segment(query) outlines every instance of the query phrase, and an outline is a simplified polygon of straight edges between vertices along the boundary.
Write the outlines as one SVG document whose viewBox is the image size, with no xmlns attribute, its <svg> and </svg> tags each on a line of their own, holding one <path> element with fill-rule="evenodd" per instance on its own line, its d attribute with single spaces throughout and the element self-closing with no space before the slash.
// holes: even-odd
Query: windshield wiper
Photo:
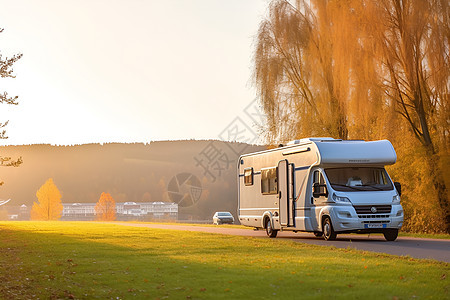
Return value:
<svg viewBox="0 0 450 300">
<path fill-rule="evenodd" d="M 350 186 L 342 184 L 332 183 L 331 182 L 332 187 L 334 185 L 338 186 L 345 187 L 359 191 L 362 191 L 362 189 L 357 188 L 354 186 Z"/>
</svg>

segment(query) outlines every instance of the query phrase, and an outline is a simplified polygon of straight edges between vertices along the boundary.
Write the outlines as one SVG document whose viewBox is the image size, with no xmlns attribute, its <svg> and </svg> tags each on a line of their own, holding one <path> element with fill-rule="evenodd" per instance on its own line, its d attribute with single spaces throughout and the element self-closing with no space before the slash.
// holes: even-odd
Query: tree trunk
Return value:
<svg viewBox="0 0 450 300">
<path fill-rule="evenodd" d="M 347 123 L 345 115 L 341 114 L 339 117 L 338 124 L 338 128 L 339 138 L 343 140 L 347 140 L 348 138 L 348 132 Z"/>
<path fill-rule="evenodd" d="M 434 187 L 437 193 L 439 205 L 442 211 L 443 220 L 445 229 L 448 234 L 450 234 L 450 208 L 446 186 L 442 172 L 439 162 L 439 157 L 436 153 L 435 155 L 433 149 L 430 145 L 427 150 L 428 164 L 430 171 L 430 175 L 433 182 Z"/>
<path fill-rule="evenodd" d="M 450 212 L 448 200 L 448 196 L 445 183 L 442 177 L 443 176 L 436 176 L 436 181 L 434 185 L 438 193 L 438 198 L 441 209 L 442 207 L 445 224 L 445 226 L 447 234 L 450 234 Z"/>
<path fill-rule="evenodd" d="M 423 100 L 421 94 L 415 94 L 415 107 L 420 123 L 420 127 L 422 130 L 422 142 L 426 149 L 428 163 L 430 171 L 431 178 L 434 184 L 435 189 L 437 193 L 439 205 L 442 211 L 443 219 L 445 226 L 446 232 L 450 234 L 450 208 L 446 186 L 442 172 L 439 162 L 439 156 L 436 152 L 429 130 L 426 113 L 423 106 Z"/>
</svg>

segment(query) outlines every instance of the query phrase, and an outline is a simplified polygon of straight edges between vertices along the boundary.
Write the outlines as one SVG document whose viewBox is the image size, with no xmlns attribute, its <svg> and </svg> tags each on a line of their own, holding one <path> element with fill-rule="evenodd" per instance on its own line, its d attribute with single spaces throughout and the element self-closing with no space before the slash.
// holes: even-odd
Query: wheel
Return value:
<svg viewBox="0 0 450 300">
<path fill-rule="evenodd" d="M 322 227 L 323 229 L 323 236 L 325 240 L 335 240 L 337 235 L 334 230 L 330 219 L 329 217 L 325 217 L 323 221 Z"/>
<path fill-rule="evenodd" d="M 271 238 L 275 238 L 277 236 L 278 230 L 274 230 L 272 226 L 271 221 L 269 218 L 266 223 L 266 234 Z"/>
<path fill-rule="evenodd" d="M 386 229 L 383 233 L 384 236 L 387 241 L 395 241 L 398 236 L 398 229 Z"/>
<path fill-rule="evenodd" d="M 320 237 L 324 234 L 321 232 L 313 232 L 314 234 L 314 236 L 319 237 Z"/>
</svg>

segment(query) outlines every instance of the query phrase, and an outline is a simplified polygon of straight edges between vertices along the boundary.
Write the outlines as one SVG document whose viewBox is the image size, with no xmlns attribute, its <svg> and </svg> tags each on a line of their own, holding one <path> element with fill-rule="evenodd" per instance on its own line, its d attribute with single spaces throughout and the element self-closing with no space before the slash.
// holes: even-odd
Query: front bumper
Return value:
<svg viewBox="0 0 450 300">
<path fill-rule="evenodd" d="M 350 205 L 338 205 L 327 207 L 332 220 L 333 229 L 337 232 L 383 232 L 383 230 L 388 228 L 395 229 L 401 229 L 403 222 L 403 209 L 401 205 L 392 205 L 390 212 L 380 213 L 357 213 L 354 207 Z"/>
<path fill-rule="evenodd" d="M 222 224 L 232 224 L 234 223 L 234 219 L 228 218 L 221 218 L 223 219 L 219 219 L 218 218 L 217 223 Z"/>
</svg>

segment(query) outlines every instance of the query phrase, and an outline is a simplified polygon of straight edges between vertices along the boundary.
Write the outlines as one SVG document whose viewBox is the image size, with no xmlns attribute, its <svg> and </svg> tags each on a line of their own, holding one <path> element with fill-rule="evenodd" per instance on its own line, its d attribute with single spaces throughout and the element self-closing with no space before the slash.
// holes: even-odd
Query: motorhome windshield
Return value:
<svg viewBox="0 0 450 300">
<path fill-rule="evenodd" d="M 381 191 L 392 190 L 393 186 L 384 168 L 362 167 L 350 167 L 346 168 L 329 168 L 324 170 L 331 186 L 337 191 Z"/>
</svg>

